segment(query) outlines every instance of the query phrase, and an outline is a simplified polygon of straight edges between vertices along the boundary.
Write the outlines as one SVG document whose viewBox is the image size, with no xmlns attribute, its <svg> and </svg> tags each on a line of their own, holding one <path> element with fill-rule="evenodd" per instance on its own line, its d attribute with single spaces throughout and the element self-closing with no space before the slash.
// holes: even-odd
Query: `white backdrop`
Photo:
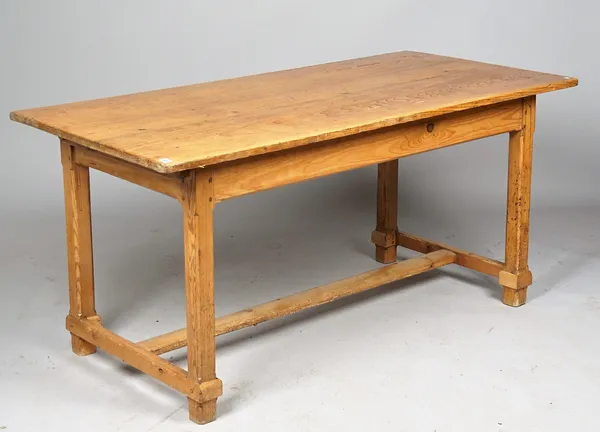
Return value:
<svg viewBox="0 0 600 432">
<path fill-rule="evenodd" d="M 0 425 L 11 431 L 146 431 L 201 430 L 187 422 L 185 399 L 99 353 L 82 359 L 71 354 L 63 319 L 68 310 L 61 168 L 57 138 L 8 120 L 13 110 L 168 87 L 407 49 L 441 54 L 578 77 L 580 87 L 539 96 L 534 158 L 530 265 L 534 276 L 527 306 L 514 310 L 501 304 L 498 282 L 455 267 L 287 320 L 282 320 L 219 339 L 217 371 L 226 386 L 212 430 L 311 431 L 323 430 L 432 431 L 599 431 L 600 424 L 595 412 L 600 403 L 598 286 L 600 278 L 600 169 L 599 74 L 597 2 L 581 0 L 369 0 L 194 0 L 103 0 L 0 0 Z M 375 170 L 371 167 L 225 202 L 216 207 L 215 233 L 217 316 L 375 267 L 370 235 L 375 223 Z M 92 188 L 97 305 L 105 325 L 136 341 L 184 326 L 181 214 L 175 201 L 93 171 Z M 502 136 L 400 160 L 400 228 L 502 260 L 508 137 Z"/>
</svg>

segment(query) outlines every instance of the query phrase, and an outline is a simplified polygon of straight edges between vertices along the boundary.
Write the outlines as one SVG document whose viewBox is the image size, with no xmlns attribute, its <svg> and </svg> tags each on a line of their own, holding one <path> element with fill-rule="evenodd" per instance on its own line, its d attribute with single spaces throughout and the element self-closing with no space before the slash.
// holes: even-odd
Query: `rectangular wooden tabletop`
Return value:
<svg viewBox="0 0 600 432">
<path fill-rule="evenodd" d="M 577 85 L 577 79 L 558 75 L 554 75 L 429 54 L 405 51 L 333 63 L 206 83 L 95 100 L 13 112 L 10 118 L 95 150 L 162 173 L 170 173 L 287 149 L 471 108 L 565 88 Z"/>
</svg>

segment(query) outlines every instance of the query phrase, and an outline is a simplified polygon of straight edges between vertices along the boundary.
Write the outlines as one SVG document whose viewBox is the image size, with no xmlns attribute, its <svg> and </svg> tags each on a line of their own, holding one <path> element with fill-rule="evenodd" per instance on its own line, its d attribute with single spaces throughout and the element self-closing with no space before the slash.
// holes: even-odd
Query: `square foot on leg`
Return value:
<svg viewBox="0 0 600 432">
<path fill-rule="evenodd" d="M 392 230 L 379 231 L 377 230 L 373 231 L 371 235 L 371 240 L 376 246 L 376 261 L 380 263 L 387 264 L 395 263 L 397 260 L 397 249 L 396 242 L 397 228 Z"/>
<path fill-rule="evenodd" d="M 81 356 L 86 356 L 92 354 L 96 352 L 96 346 L 73 334 L 71 334 L 72 346 L 72 350 L 76 355 Z"/>
<path fill-rule="evenodd" d="M 515 289 L 508 287 L 504 286 L 503 303 L 509 306 L 516 307 L 522 306 L 526 301 L 527 292 L 527 288 Z"/>
<path fill-rule="evenodd" d="M 396 246 L 388 247 L 376 246 L 376 261 L 383 264 L 389 264 L 397 262 L 397 253 Z"/>
<path fill-rule="evenodd" d="M 216 418 L 216 399 L 200 403 L 192 399 L 188 398 L 189 412 L 189 416 L 190 420 L 198 424 L 205 424 L 214 421 Z"/>
<path fill-rule="evenodd" d="M 523 305 L 526 301 L 527 289 L 532 282 L 532 275 L 528 269 L 516 275 L 503 270 L 499 274 L 499 284 L 504 288 L 503 303 L 510 306 L 517 307 Z"/>
</svg>

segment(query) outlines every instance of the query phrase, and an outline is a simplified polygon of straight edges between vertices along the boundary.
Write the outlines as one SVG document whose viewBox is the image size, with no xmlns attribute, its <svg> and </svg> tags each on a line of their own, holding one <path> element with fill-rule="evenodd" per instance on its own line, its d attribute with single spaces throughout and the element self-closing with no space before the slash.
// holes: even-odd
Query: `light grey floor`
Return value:
<svg viewBox="0 0 600 432">
<path fill-rule="evenodd" d="M 62 202 L 43 210 L 3 214 L 5 236 L 0 245 L 0 282 L 3 294 L 0 304 L 0 430 L 15 431 L 296 431 L 369 430 L 376 431 L 600 431 L 600 418 L 595 414 L 600 403 L 600 291 L 600 208 L 535 208 L 532 217 L 531 267 L 535 276 L 528 304 L 515 310 L 501 304 L 499 287 L 492 279 L 452 266 L 305 313 L 225 336 L 218 340 L 218 376 L 225 382 L 216 422 L 202 428 L 188 422 L 184 397 L 100 352 L 81 359 L 72 354 L 63 321 L 68 309 Z M 368 238 L 374 222 L 374 172 L 370 169 L 359 175 L 342 175 L 300 186 L 292 186 L 217 206 L 216 263 L 217 311 L 218 315 L 377 267 Z M 180 211 L 175 203 L 125 184 L 117 197 L 100 191 L 94 195 L 94 226 L 98 309 L 106 326 L 135 341 L 184 326 L 183 270 Z M 452 203 L 408 200 L 401 205 L 401 228 L 497 258 L 503 258 L 503 202 L 495 208 L 468 201 Z M 172 353 L 173 359 L 185 366 L 185 349 Z M 48 185 L 55 193 L 61 185 Z M 400 257 L 412 255 L 401 250 Z"/>
</svg>

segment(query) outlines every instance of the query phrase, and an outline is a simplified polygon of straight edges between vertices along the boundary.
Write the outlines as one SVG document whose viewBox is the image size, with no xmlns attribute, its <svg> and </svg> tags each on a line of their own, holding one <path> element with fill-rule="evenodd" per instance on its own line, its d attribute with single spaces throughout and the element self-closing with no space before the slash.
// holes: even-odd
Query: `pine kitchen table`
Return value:
<svg viewBox="0 0 600 432">
<path fill-rule="evenodd" d="M 184 394 L 188 398 L 190 419 L 201 424 L 215 420 L 217 399 L 222 393 L 222 384 L 215 372 L 215 337 L 233 331 L 287 315 L 442 266 L 455 264 L 498 278 L 506 305 L 521 306 L 532 278 L 528 263 L 529 205 L 536 94 L 577 86 L 578 79 L 416 52 L 399 52 L 371 57 L 110 98 L 12 112 L 11 119 L 59 136 L 64 177 L 70 308 L 65 324 L 72 337 L 72 350 L 79 355 L 90 355 L 100 348 Z M 223 200 L 378 163 L 376 226 L 372 234 L 376 260 L 387 265 L 365 273 L 216 318 L 214 313 L 213 206 Z M 186 328 L 134 343 L 104 328 L 95 307 L 89 176 L 90 167 L 169 196 L 181 202 L 184 223 Z M 398 158 L 504 133 L 509 134 L 508 178 L 505 259 L 501 262 L 399 231 L 397 225 Z M 164 353 L 187 346 L 188 371 L 159 356 Z M 424 255 L 396 263 L 397 246 L 418 251 Z"/>
</svg>

